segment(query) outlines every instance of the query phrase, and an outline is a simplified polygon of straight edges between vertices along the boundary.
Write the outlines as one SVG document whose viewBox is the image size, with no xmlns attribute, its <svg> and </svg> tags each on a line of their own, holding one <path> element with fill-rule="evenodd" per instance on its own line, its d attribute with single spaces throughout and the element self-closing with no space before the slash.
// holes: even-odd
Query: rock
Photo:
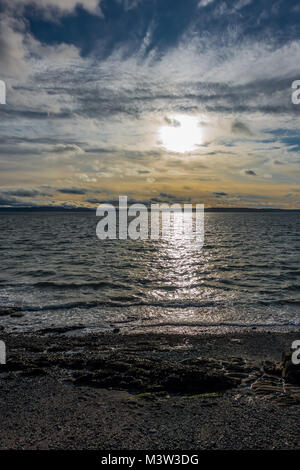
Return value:
<svg viewBox="0 0 300 470">
<path fill-rule="evenodd" d="M 186 361 L 184 363 L 170 362 L 165 360 L 117 354 L 99 361 L 99 369 L 74 378 L 74 385 L 85 385 L 94 387 L 123 389 L 136 392 L 155 392 L 164 391 L 176 393 L 188 393 L 186 394 L 220 391 L 235 387 L 238 383 L 233 378 L 229 377 L 219 364 L 215 361 L 206 359 Z"/>
<path fill-rule="evenodd" d="M 79 325 L 67 326 L 57 326 L 59 327 L 54 326 L 49 328 L 44 328 L 46 329 L 39 330 L 39 334 L 62 334 L 67 333 L 78 330 L 84 329 L 84 326 L 80 324 Z"/>
<path fill-rule="evenodd" d="M 0 316 L 6 316 L 14 314 L 16 312 L 20 311 L 20 308 L 16 307 L 0 307 Z"/>
<path fill-rule="evenodd" d="M 242 340 L 238 339 L 239 338 L 234 338 L 230 339 L 230 341 L 231 343 L 242 344 Z"/>
<path fill-rule="evenodd" d="M 42 376 L 47 375 L 47 373 L 44 369 L 38 368 L 33 368 L 31 369 L 25 370 L 21 372 L 22 377 L 23 376 L 32 377 Z"/>
<path fill-rule="evenodd" d="M 293 364 L 292 359 L 292 352 L 284 352 L 282 355 L 282 360 L 280 366 L 282 372 L 282 376 L 285 380 L 285 381 L 296 385 L 300 385 L 300 364 L 298 365 Z"/>
<path fill-rule="evenodd" d="M 264 361 L 263 364 L 263 368 L 266 373 L 270 375 L 281 376 L 282 374 L 280 365 L 274 363 L 270 361 Z"/>
<path fill-rule="evenodd" d="M 28 366 L 27 362 L 21 359 L 19 360 L 9 360 L 6 364 L 1 366 L 1 369 L 8 372 L 18 371 L 22 371 L 26 369 Z"/>
</svg>

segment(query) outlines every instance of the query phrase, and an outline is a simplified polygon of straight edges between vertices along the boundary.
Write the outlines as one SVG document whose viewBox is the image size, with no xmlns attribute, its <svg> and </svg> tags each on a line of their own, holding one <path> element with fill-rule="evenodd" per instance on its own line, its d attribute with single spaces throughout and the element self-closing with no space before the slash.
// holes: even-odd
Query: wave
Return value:
<svg viewBox="0 0 300 470">
<path fill-rule="evenodd" d="M 224 327 L 247 328 L 253 328 L 253 327 L 257 328 L 262 327 L 260 328 L 269 327 L 280 327 L 289 326 L 298 327 L 300 326 L 300 322 L 288 321 L 284 322 L 248 323 L 226 322 L 207 323 L 197 322 L 168 322 L 150 323 L 147 325 L 143 324 L 141 328 L 148 328 L 171 327 L 196 327 L 201 328 L 201 327 L 205 328 L 214 327 Z M 116 320 L 115 325 L 120 324 Z"/>
<path fill-rule="evenodd" d="M 120 297 L 111 300 L 87 301 L 82 301 L 67 303 L 47 305 L 41 306 L 23 306 L 22 311 L 36 311 L 59 310 L 78 308 L 112 307 L 126 307 L 143 306 L 154 307 L 177 308 L 202 307 L 210 307 L 218 304 L 214 301 L 201 302 L 181 301 L 156 301 L 148 302 L 128 297 Z"/>
<path fill-rule="evenodd" d="M 300 299 L 281 299 L 273 300 L 269 299 L 271 300 L 258 300 L 258 303 L 265 306 L 274 305 L 282 306 L 287 305 L 300 305 Z"/>
<path fill-rule="evenodd" d="M 123 289 L 127 289 L 132 287 L 129 284 L 125 283 L 105 281 L 87 282 L 70 282 L 72 283 L 65 282 L 45 281 L 41 281 L 34 283 L 25 283 L 19 284 L 5 283 L 0 281 L 0 287 L 12 287 L 16 288 L 33 287 L 38 288 L 61 289 L 66 289 L 91 288 L 98 288 Z"/>
<path fill-rule="evenodd" d="M 43 281 L 39 281 L 41 282 L 34 283 L 33 286 L 40 288 L 66 289 L 89 288 L 108 288 L 113 289 L 126 288 L 130 287 L 128 285 L 118 282 L 119 283 L 107 281 L 85 282 L 69 283 L 65 282 Z"/>
<path fill-rule="evenodd" d="M 22 307 L 22 311 L 46 311 L 59 310 L 82 309 L 87 309 L 99 307 L 114 307 L 118 308 L 142 306 L 143 307 L 150 307 L 176 309 L 199 308 L 210 308 L 214 307 L 223 308 L 227 308 L 230 306 L 249 308 L 259 305 L 270 306 L 300 305 L 300 299 L 265 300 L 258 300 L 254 302 L 242 301 L 229 302 L 225 300 L 215 301 L 205 300 L 201 301 L 193 300 L 171 300 L 145 301 L 133 296 L 119 296 L 114 298 L 105 300 L 85 301 L 80 301 L 54 304 L 38 306 L 30 305 L 26 305 Z"/>
</svg>

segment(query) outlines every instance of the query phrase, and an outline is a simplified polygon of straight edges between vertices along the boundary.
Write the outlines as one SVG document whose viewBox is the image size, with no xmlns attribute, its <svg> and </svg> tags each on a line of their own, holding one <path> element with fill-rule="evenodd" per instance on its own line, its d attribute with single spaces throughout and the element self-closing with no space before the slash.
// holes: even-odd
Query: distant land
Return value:
<svg viewBox="0 0 300 470">
<path fill-rule="evenodd" d="M 43 207 L 0 207 L 0 212 L 87 212 L 96 211 L 96 207 L 94 208 L 86 208 L 82 207 L 78 208 L 68 208 L 60 207 L 47 206 Z M 251 208 L 235 207 L 231 208 L 223 207 L 214 207 L 210 208 L 205 208 L 204 211 L 207 212 L 300 212 L 300 209 L 292 209 L 270 208 Z M 115 208 L 118 210 L 118 207 Z"/>
</svg>

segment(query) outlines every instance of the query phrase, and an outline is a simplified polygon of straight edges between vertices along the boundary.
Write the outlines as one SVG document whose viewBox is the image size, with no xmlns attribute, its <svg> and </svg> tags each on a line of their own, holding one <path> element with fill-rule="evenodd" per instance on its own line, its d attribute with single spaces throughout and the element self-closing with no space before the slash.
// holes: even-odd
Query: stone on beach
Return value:
<svg viewBox="0 0 300 470">
<path fill-rule="evenodd" d="M 281 367 L 282 371 L 282 376 L 285 380 L 285 381 L 296 385 L 300 385 L 300 364 L 297 365 L 292 362 L 292 352 L 284 352 L 282 355 Z"/>
<path fill-rule="evenodd" d="M 227 375 L 218 362 L 211 359 L 187 360 L 177 363 L 164 360 L 124 355 L 121 354 L 104 360 L 99 369 L 80 376 L 74 379 L 74 385 L 83 385 L 97 387 L 116 387 L 122 389 L 139 392 L 146 391 L 166 391 L 176 393 L 198 393 L 220 391 L 232 388 L 236 385 L 236 381 Z"/>
</svg>

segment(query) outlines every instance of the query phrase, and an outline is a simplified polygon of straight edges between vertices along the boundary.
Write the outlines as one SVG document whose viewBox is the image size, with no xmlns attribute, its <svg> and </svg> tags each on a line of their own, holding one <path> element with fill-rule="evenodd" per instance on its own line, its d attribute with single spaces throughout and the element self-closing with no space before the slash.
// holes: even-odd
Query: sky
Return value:
<svg viewBox="0 0 300 470">
<path fill-rule="evenodd" d="M 99 203 L 116 201 L 119 195 L 127 195 L 130 202 L 200 203 L 208 207 L 239 207 L 300 209 L 300 106 L 292 103 L 292 82 L 300 78 L 300 3 L 295 0 L 63 0 L 0 0 L 0 79 L 6 83 L 6 104 L 0 104 L 0 207 L 37 207 L 41 206 L 96 207 Z"/>
</svg>

